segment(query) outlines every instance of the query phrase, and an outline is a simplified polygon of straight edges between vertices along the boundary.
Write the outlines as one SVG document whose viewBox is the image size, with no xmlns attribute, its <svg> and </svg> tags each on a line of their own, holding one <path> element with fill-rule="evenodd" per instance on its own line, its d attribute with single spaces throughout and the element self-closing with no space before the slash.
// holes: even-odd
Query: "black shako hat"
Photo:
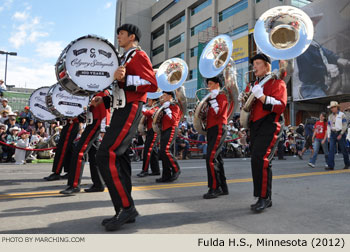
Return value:
<svg viewBox="0 0 350 252">
<path fill-rule="evenodd" d="M 172 96 L 172 98 L 175 98 L 175 93 L 172 91 L 164 91 L 162 92 Z"/>
<path fill-rule="evenodd" d="M 121 26 L 117 28 L 117 33 L 118 35 L 121 30 L 127 31 L 130 34 L 134 34 L 136 38 L 137 41 L 140 41 L 141 36 L 141 32 L 139 28 L 135 25 L 131 24 L 124 24 L 122 25 Z"/>
<path fill-rule="evenodd" d="M 257 54 L 253 57 L 250 59 L 250 63 L 253 64 L 254 60 L 260 59 L 270 64 L 271 64 L 271 62 L 270 58 L 266 55 L 262 53 L 259 53 Z"/>
<path fill-rule="evenodd" d="M 223 74 L 220 74 L 216 76 L 211 78 L 207 78 L 206 81 L 206 82 L 208 86 L 208 82 L 211 81 L 216 82 L 214 83 L 219 83 L 220 87 L 223 87 L 224 81 L 224 79 Z"/>
</svg>

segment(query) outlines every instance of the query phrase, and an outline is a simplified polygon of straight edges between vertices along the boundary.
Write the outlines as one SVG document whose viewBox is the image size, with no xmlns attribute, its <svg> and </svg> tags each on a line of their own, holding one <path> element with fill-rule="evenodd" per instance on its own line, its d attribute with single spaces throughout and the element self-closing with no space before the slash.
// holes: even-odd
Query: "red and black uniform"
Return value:
<svg viewBox="0 0 350 252">
<path fill-rule="evenodd" d="M 85 121 L 81 115 L 76 118 L 72 119 L 66 119 L 64 123 L 65 123 L 60 134 L 59 142 L 58 142 L 56 150 L 52 170 L 53 174 L 59 175 L 62 171 L 63 166 L 65 172 L 68 173 L 70 172 L 69 168 L 73 150 L 73 143 L 79 131 L 79 123 Z"/>
<path fill-rule="evenodd" d="M 252 106 L 250 121 L 251 153 L 251 164 L 254 187 L 254 196 L 265 199 L 271 197 L 272 173 L 270 160 L 271 160 L 274 154 L 273 148 L 274 150 L 277 145 L 281 130 L 281 125 L 284 123 L 282 113 L 284 112 L 287 102 L 287 95 L 286 86 L 283 80 L 270 79 L 263 87 L 263 92 L 266 97 L 264 105 L 259 99 L 256 99 Z M 253 84 L 257 85 L 263 78 Z"/>
<path fill-rule="evenodd" d="M 143 159 L 142 171 L 147 172 L 148 172 L 149 164 L 150 164 L 152 172 L 152 173 L 156 174 L 160 172 L 159 165 L 158 154 L 155 149 L 157 142 L 157 133 L 155 133 L 152 127 L 153 118 L 152 120 L 152 118 L 154 114 L 159 107 L 156 106 L 148 110 L 142 112 L 143 114 L 146 118 L 147 127 L 146 138 L 144 146 Z"/>
<path fill-rule="evenodd" d="M 179 164 L 173 154 L 173 149 L 176 138 L 178 134 L 178 127 L 177 127 L 182 116 L 182 112 L 177 104 L 171 103 L 168 108 L 165 108 L 165 112 L 162 120 L 162 124 L 160 144 L 160 155 L 162 162 L 163 170 L 161 179 L 165 182 L 171 180 L 174 174 L 179 174 L 180 170 Z"/>
<path fill-rule="evenodd" d="M 99 136 L 101 128 L 101 124 L 104 119 L 104 123 L 107 127 L 109 125 L 110 117 L 110 108 L 106 109 L 104 103 L 100 103 L 97 107 L 91 106 L 89 108 L 89 112 L 91 112 L 93 117 L 93 121 L 86 126 L 77 144 L 73 150 L 73 153 L 70 165 L 70 170 L 68 180 L 68 186 L 77 188 L 80 184 L 85 162 L 84 155 L 89 152 L 91 148 Z M 89 159 L 92 159 L 92 163 L 90 160 L 90 166 L 93 170 L 92 175 L 97 173 L 93 172 L 97 169 L 94 165 L 95 158 L 89 155 Z M 100 92 L 95 96 L 103 97 L 107 96 L 106 92 Z M 96 178 L 93 179 L 96 180 Z"/>
<path fill-rule="evenodd" d="M 224 163 L 220 153 L 222 149 L 227 132 L 227 125 L 228 103 L 227 98 L 225 94 L 218 94 L 215 99 L 210 100 L 216 104 L 215 107 L 209 105 L 207 117 L 207 139 L 208 143 L 206 160 L 206 164 L 208 179 L 208 188 L 215 190 L 221 188 L 223 192 L 228 192 L 225 174 L 223 165 Z"/>
<path fill-rule="evenodd" d="M 146 101 L 147 92 L 155 92 L 157 89 L 157 84 L 150 60 L 145 52 L 137 49 L 136 53 L 126 66 L 126 74 L 125 78 L 126 82 L 118 82 L 119 87 L 125 89 L 126 100 L 126 104 L 124 108 L 115 109 L 112 116 L 109 129 L 107 128 L 106 133 L 97 152 L 96 157 L 99 170 L 108 188 L 115 209 L 117 214 L 123 208 L 128 208 L 135 205 L 131 196 L 131 163 L 127 151 L 137 131 L 137 127 L 141 118 L 141 114 L 142 106 Z M 107 96 L 103 100 L 107 109 L 110 106 L 111 98 Z M 129 87 L 136 87 L 136 90 L 130 91 Z M 124 63 L 125 59 L 122 59 L 122 63 Z"/>
</svg>

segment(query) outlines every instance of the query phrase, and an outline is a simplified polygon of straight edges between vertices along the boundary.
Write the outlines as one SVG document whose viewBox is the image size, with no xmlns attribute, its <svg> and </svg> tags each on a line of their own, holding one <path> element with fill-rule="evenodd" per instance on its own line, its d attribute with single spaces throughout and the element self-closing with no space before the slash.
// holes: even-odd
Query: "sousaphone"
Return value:
<svg viewBox="0 0 350 252">
<path fill-rule="evenodd" d="M 306 51 L 312 41 L 314 33 L 314 29 L 312 21 L 306 13 L 299 9 L 291 6 L 279 6 L 268 10 L 262 14 L 255 24 L 254 33 L 254 37 L 257 47 L 265 54 L 274 59 L 283 60 L 287 60 L 298 57 L 301 54 Z M 242 103 L 244 104 L 240 113 L 240 122 L 242 126 L 247 129 L 252 105 L 255 99 L 254 95 L 250 93 L 247 97 L 249 97 Z M 268 81 L 273 78 L 279 78 L 272 73 L 258 84 L 262 86 Z"/>
</svg>

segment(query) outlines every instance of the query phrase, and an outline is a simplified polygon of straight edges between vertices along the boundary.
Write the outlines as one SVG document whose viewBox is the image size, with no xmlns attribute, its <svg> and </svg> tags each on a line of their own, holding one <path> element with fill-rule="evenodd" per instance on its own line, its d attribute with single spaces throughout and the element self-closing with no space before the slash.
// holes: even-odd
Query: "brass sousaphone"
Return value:
<svg viewBox="0 0 350 252">
<path fill-rule="evenodd" d="M 307 14 L 300 9 L 290 6 L 279 6 L 268 10 L 262 14 L 255 24 L 254 33 L 254 37 L 257 47 L 265 54 L 274 59 L 283 60 L 287 60 L 295 58 L 304 52 L 308 48 L 312 41 L 314 33 L 314 28 L 311 20 Z M 250 93 L 247 97 L 246 101 L 242 101 L 243 105 L 240 114 L 240 122 L 242 126 L 247 129 L 252 105 L 255 99 L 254 95 Z M 268 81 L 273 78 L 278 78 L 275 74 L 271 73 L 258 84 L 262 86 Z"/>
<path fill-rule="evenodd" d="M 161 90 L 166 92 L 175 91 L 176 101 L 180 108 L 180 109 L 184 115 L 186 114 L 187 104 L 187 100 L 185 94 L 185 89 L 183 85 L 187 78 L 188 72 L 188 67 L 185 61 L 179 58 L 171 58 L 162 63 L 157 72 L 156 75 L 158 86 Z M 152 126 L 153 130 L 159 135 L 161 131 L 161 124 L 162 118 L 164 114 L 164 106 L 162 105 L 154 114 Z"/>
<path fill-rule="evenodd" d="M 233 44 L 231 38 L 227 35 L 219 35 L 211 40 L 204 49 L 199 60 L 199 71 L 202 76 L 206 78 L 212 78 L 222 73 L 224 77 L 225 86 L 221 89 L 220 93 L 223 93 L 227 95 L 229 105 L 228 110 L 228 121 L 232 116 L 234 107 L 238 112 L 238 100 L 239 90 L 237 84 L 235 63 L 231 57 L 233 48 Z M 196 91 L 197 103 L 195 110 L 193 123 L 194 127 L 199 134 L 207 135 L 207 114 L 209 107 L 208 102 L 211 94 L 207 94 L 201 101 L 198 98 L 197 93 L 202 90 L 208 88 L 203 88 Z"/>
</svg>

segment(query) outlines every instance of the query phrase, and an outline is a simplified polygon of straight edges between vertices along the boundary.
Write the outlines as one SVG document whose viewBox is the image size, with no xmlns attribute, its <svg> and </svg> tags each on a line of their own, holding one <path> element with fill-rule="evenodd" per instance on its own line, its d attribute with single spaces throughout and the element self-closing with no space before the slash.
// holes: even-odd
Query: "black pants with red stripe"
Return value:
<svg viewBox="0 0 350 252">
<path fill-rule="evenodd" d="M 143 102 L 134 101 L 136 102 L 127 103 L 123 109 L 118 109 L 114 110 L 109 127 L 108 127 L 104 137 L 96 155 L 97 164 L 103 179 L 107 186 L 116 212 L 118 213 L 121 208 L 127 208 L 134 205 L 131 195 L 131 162 L 126 150 L 131 146 L 132 139 L 136 134 L 138 125 L 141 118 L 141 113 Z"/>
<path fill-rule="evenodd" d="M 163 131 L 161 131 L 160 150 L 160 155 L 162 162 L 163 170 L 162 174 L 162 178 L 165 180 L 169 179 L 174 173 L 179 171 L 180 169 L 179 165 L 176 159 L 173 154 L 174 146 L 176 138 L 178 134 L 178 128 L 176 127 L 171 127 Z"/>
<path fill-rule="evenodd" d="M 226 137 L 227 131 L 227 126 L 223 124 L 223 125 L 219 126 L 217 125 L 212 127 L 208 129 L 207 134 L 208 145 L 207 150 L 206 160 L 206 164 L 208 180 L 208 187 L 212 189 L 218 189 L 220 186 L 223 190 L 227 191 L 227 186 L 225 174 L 224 169 L 224 163 L 222 158 L 220 154 Z"/>
<path fill-rule="evenodd" d="M 76 146 L 74 147 L 70 165 L 70 170 L 68 178 L 68 186 L 77 187 L 80 185 L 85 162 L 84 157 L 89 151 L 96 139 L 98 138 L 100 131 L 101 120 L 95 118 L 91 124 L 87 125 L 80 138 Z"/>
<path fill-rule="evenodd" d="M 104 183 L 102 179 L 102 177 L 99 171 L 96 160 L 96 154 L 100 143 L 99 139 L 96 139 L 88 152 L 88 156 L 90 169 L 91 181 L 92 179 L 93 184 L 96 188 L 100 188 L 104 187 Z"/>
<path fill-rule="evenodd" d="M 254 189 L 254 196 L 264 198 L 271 198 L 272 182 L 272 168 L 271 161 L 275 150 L 278 144 L 278 140 L 280 136 L 281 128 L 281 124 L 284 118 L 274 113 L 272 113 L 254 122 L 251 122 L 250 128 L 251 144 L 251 166 L 253 179 Z"/>
<path fill-rule="evenodd" d="M 147 172 L 150 164 L 151 168 L 152 173 L 158 173 L 160 172 L 159 165 L 159 161 L 158 154 L 156 150 L 157 139 L 157 135 L 152 128 L 151 129 L 147 131 L 146 136 L 145 144 L 144 145 L 143 160 L 142 171 Z"/>
<path fill-rule="evenodd" d="M 64 171 L 68 173 L 69 173 L 70 164 L 73 147 L 73 142 L 77 135 L 79 130 L 79 123 L 67 123 L 63 128 L 60 134 L 60 137 L 55 154 L 52 170 L 52 172 L 56 174 L 60 174 L 62 172 L 62 168 L 64 167 Z"/>
</svg>

